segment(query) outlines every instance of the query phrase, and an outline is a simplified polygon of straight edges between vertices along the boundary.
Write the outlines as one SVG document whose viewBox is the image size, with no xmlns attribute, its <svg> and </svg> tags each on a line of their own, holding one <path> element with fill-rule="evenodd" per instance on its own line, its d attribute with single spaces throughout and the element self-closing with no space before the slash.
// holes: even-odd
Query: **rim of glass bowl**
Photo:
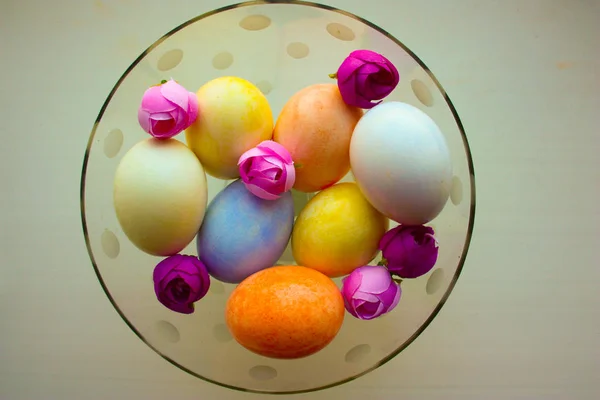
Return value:
<svg viewBox="0 0 600 400">
<path fill-rule="evenodd" d="M 265 394 L 296 394 L 312 392 L 330 388 L 344 384 L 370 373 L 395 357 L 406 348 L 424 331 L 437 315 L 444 305 L 455 286 L 460 275 L 467 255 L 473 233 L 475 210 L 475 186 L 473 162 L 470 149 L 463 125 L 454 106 L 446 92 L 435 76 L 420 58 L 404 44 L 382 28 L 352 13 L 327 5 L 299 0 L 252 0 L 225 6 L 200 15 L 185 22 L 168 32 L 143 51 L 121 76 L 107 97 L 94 123 L 86 149 L 83 163 L 80 187 L 80 205 L 83 231 L 88 253 L 98 279 L 107 297 L 119 315 L 134 333 L 149 347 L 164 359 L 180 369 L 206 382 L 230 389 L 243 392 Z M 409 339 L 373 366 L 361 372 L 338 381 L 317 387 L 306 389 L 287 391 L 267 391 L 250 389 L 234 386 L 205 377 L 181 365 L 174 360 L 162 353 L 145 338 L 127 318 L 113 298 L 108 288 L 105 284 L 93 253 L 88 232 L 85 211 L 85 190 L 86 174 L 89 156 L 98 125 L 101 120 L 108 105 L 121 84 L 138 63 L 162 42 L 177 32 L 198 21 L 219 13 L 241 7 L 261 5 L 262 4 L 287 4 L 307 6 L 335 12 L 351 18 L 374 29 L 394 42 L 411 56 L 427 73 L 443 96 L 452 113 L 462 138 L 464 150 L 466 154 L 470 179 L 469 184 L 471 189 L 469 218 L 468 229 L 458 267 L 446 291 L 429 317 L 414 333 Z"/>
</svg>

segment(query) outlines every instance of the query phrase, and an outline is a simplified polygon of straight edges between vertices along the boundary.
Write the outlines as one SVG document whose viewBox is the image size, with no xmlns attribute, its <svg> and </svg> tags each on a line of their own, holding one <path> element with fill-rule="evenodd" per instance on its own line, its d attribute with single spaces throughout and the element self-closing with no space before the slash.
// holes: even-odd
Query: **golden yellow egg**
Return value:
<svg viewBox="0 0 600 400">
<path fill-rule="evenodd" d="M 292 236 L 292 249 L 294 258 L 299 265 L 315 269 L 330 277 L 337 277 L 349 274 L 355 269 L 368 263 L 376 256 L 380 239 L 385 233 L 389 226 L 389 220 L 374 208 L 363 196 L 358 186 L 354 183 L 345 182 L 337 184 L 320 192 L 306 204 L 295 221 Z"/>
<path fill-rule="evenodd" d="M 199 108 L 199 115 L 194 124 L 187 129 L 185 133 L 187 144 L 194 152 L 203 165 L 207 173 L 220 179 L 232 179 L 239 176 L 238 161 L 242 154 L 265 140 L 271 139 L 273 130 L 273 118 L 271 109 L 266 98 L 258 88 L 248 81 L 238 77 L 221 77 L 210 81 L 201 87 L 197 92 Z"/>
</svg>

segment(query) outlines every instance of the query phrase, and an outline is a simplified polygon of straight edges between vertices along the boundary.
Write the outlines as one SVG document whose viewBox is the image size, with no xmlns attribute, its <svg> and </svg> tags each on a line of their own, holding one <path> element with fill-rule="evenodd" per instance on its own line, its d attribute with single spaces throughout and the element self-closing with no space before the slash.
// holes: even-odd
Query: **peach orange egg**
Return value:
<svg viewBox="0 0 600 400">
<path fill-rule="evenodd" d="M 350 170 L 349 150 L 351 137 L 354 129 L 363 114 L 361 109 L 347 105 L 342 98 L 336 84 L 315 84 L 302 89 L 291 97 L 283 108 L 275 125 L 273 136 L 273 140 L 281 144 L 289 151 L 296 166 L 296 178 L 294 188 L 300 191 L 307 192 L 319 191 L 336 183 Z"/>
<path fill-rule="evenodd" d="M 316 270 L 300 266 L 276 266 L 259 271 L 242 281 L 232 293 L 226 305 L 226 323 L 236 341 L 249 350 L 267 357 L 283 359 L 294 359 L 311 355 L 326 347 L 336 336 L 342 325 L 345 311 L 343 299 L 339 290 L 332 280 Z"/>
</svg>

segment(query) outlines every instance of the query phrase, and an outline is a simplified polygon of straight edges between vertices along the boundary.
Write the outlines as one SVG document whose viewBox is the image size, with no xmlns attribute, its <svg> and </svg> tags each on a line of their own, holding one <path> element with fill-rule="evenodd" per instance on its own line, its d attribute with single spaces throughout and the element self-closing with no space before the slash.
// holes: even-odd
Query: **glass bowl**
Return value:
<svg viewBox="0 0 600 400">
<path fill-rule="evenodd" d="M 441 309 L 459 277 L 472 235 L 475 201 L 473 166 L 467 140 L 458 115 L 442 86 L 421 60 L 403 44 L 379 27 L 352 14 L 324 5 L 298 1 L 252 1 L 217 9 L 184 23 L 162 37 L 138 57 L 117 82 L 104 104 L 93 127 L 85 154 L 81 183 L 81 212 L 87 249 L 98 278 L 110 301 L 126 323 L 149 347 L 172 364 L 203 380 L 232 389 L 262 393 L 300 393 L 327 388 L 350 381 L 375 369 L 399 354 L 425 329 Z M 448 202 L 441 213 L 429 225 L 434 227 L 440 244 L 439 258 L 435 268 L 424 277 L 402 282 L 403 295 L 398 307 L 383 317 L 367 322 L 347 316 L 338 336 L 323 350 L 309 357 L 293 360 L 269 359 L 247 351 L 232 338 L 225 324 L 225 303 L 235 286 L 213 280 L 209 294 L 198 303 L 194 314 L 184 315 L 170 311 L 158 302 L 153 291 L 152 270 L 160 259 L 144 253 L 129 242 L 119 225 L 112 202 L 114 174 L 121 158 L 135 143 L 148 137 L 138 124 L 137 111 L 142 94 L 148 87 L 171 77 L 193 92 L 207 81 L 225 75 L 239 76 L 252 82 L 268 97 L 275 118 L 289 97 L 306 86 L 317 83 L 332 83 L 330 76 L 349 53 L 356 49 L 368 49 L 384 54 L 399 69 L 401 80 L 396 89 L 384 101 L 401 101 L 418 107 L 435 120 L 445 136 L 451 153 L 454 174 Z M 230 182 L 208 177 L 209 202 Z M 312 195 L 293 191 L 296 214 Z M 295 264 L 289 246 L 280 260 L 280 264 Z M 197 255 L 195 240 L 181 253 Z M 349 173 L 342 181 L 353 181 Z M 178 135 L 179 140 L 185 141 L 184 135 Z"/>
</svg>

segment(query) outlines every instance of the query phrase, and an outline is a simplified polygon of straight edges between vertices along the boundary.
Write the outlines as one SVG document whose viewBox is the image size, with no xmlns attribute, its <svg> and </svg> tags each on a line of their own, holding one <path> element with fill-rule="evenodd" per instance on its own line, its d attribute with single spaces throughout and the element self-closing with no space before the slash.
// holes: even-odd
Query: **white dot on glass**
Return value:
<svg viewBox="0 0 600 400">
<path fill-rule="evenodd" d="M 256 380 L 264 381 L 273 379 L 277 377 L 277 371 L 273 368 L 269 366 L 259 365 L 260 366 L 255 366 L 250 369 L 249 372 L 250 377 Z"/>
<path fill-rule="evenodd" d="M 443 269 L 437 268 L 429 277 L 426 286 L 426 293 L 431 295 L 437 292 L 442 286 L 444 279 L 445 274 Z"/>
<path fill-rule="evenodd" d="M 459 177 L 455 175 L 452 179 L 452 183 L 450 192 L 450 196 L 451 200 L 454 205 L 458 205 L 462 202 L 463 196 L 463 192 L 462 183 Z"/>
<path fill-rule="evenodd" d="M 239 24 L 243 29 L 251 31 L 256 31 L 261 30 L 266 28 L 271 25 L 271 20 L 269 17 L 262 15 L 251 15 L 242 19 Z"/>
<path fill-rule="evenodd" d="M 104 141 L 104 153 L 108 158 L 112 158 L 116 156 L 120 150 L 123 143 L 123 132 L 119 129 L 114 129 L 109 132 Z"/>
<path fill-rule="evenodd" d="M 180 339 L 180 334 L 178 330 L 174 325 L 169 322 L 163 320 L 156 323 L 156 330 L 161 339 L 168 342 L 173 343 L 177 343 Z"/>
<path fill-rule="evenodd" d="M 111 231 L 106 229 L 101 236 L 101 244 L 103 251 L 108 258 L 115 259 L 119 255 L 120 251 L 120 245 L 118 240 L 115 234 Z"/>
<path fill-rule="evenodd" d="M 329 23 L 326 28 L 327 32 L 332 36 L 340 40 L 345 41 L 351 41 L 355 39 L 355 35 L 353 31 L 348 27 L 344 25 L 337 23 Z"/>
<path fill-rule="evenodd" d="M 433 106 L 433 97 L 429 89 L 425 84 L 425 83 L 417 79 L 413 79 L 411 82 L 411 87 L 414 94 L 421 103 L 426 106 L 429 107 Z"/>
<path fill-rule="evenodd" d="M 267 81 L 264 80 L 256 83 L 256 87 L 265 95 L 269 94 L 272 90 L 273 88 L 271 83 Z"/>
<path fill-rule="evenodd" d="M 215 69 L 222 70 L 226 69 L 231 66 L 234 60 L 233 56 L 231 53 L 227 52 L 222 52 L 216 55 L 215 55 L 212 61 L 212 64 Z"/>
<path fill-rule="evenodd" d="M 167 52 L 160 57 L 157 63 L 157 68 L 161 71 L 166 71 L 170 70 L 174 68 L 182 61 L 183 55 L 183 51 L 180 49 L 172 49 Z"/>
<path fill-rule="evenodd" d="M 365 359 L 367 355 L 371 352 L 371 346 L 367 344 L 361 344 L 354 347 L 347 352 L 345 356 L 345 361 L 349 363 L 356 363 L 361 361 Z"/>
<path fill-rule="evenodd" d="M 293 42 L 295 43 L 290 43 L 287 47 L 287 54 L 296 59 L 298 59 L 305 58 L 309 53 L 309 48 L 306 44 L 299 42 Z"/>
</svg>

